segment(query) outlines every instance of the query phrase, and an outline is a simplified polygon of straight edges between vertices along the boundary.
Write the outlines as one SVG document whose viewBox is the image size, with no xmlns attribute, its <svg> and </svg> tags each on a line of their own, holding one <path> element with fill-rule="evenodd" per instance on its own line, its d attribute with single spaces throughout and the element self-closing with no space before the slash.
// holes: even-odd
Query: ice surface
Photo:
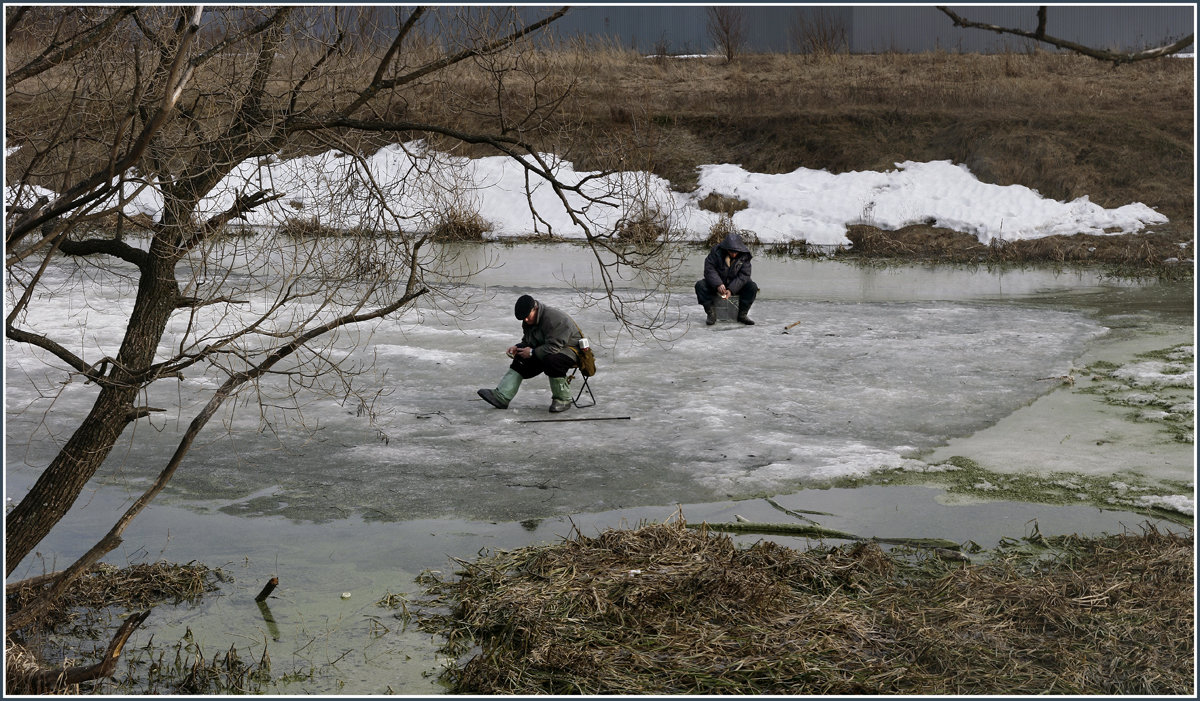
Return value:
<svg viewBox="0 0 1200 701">
<path fill-rule="evenodd" d="M 917 454 L 995 423 L 1051 389 L 1041 378 L 1065 374 L 1089 342 L 1107 331 L 1081 311 L 1020 302 L 1035 290 L 1082 285 L 1079 277 L 961 272 L 963 285 L 948 271 L 874 272 L 840 264 L 764 259 L 764 293 L 752 311 L 757 326 L 723 322 L 708 328 L 685 279 L 669 306 L 682 322 L 672 343 L 636 342 L 621 332 L 606 308 L 580 308 L 577 292 L 554 277 L 565 269 L 587 273 L 586 252 L 572 245 L 554 247 L 518 247 L 469 287 L 479 306 L 447 312 L 427 306 L 378 325 L 353 360 L 375 360 L 375 374 L 356 378 L 357 385 L 381 392 L 365 404 L 319 397 L 304 402 L 302 414 L 262 413 L 249 392 L 210 425 L 171 484 L 166 500 L 219 499 L 231 513 L 266 513 L 316 521 L 356 514 L 389 520 L 447 516 L 515 520 L 645 505 L 711 501 L 762 493 L 784 493 L 883 468 L 924 467 Z M 476 389 L 494 386 L 508 365 L 503 350 L 520 336 L 511 305 L 525 291 L 576 316 L 597 353 L 596 406 L 551 416 L 546 378 L 527 380 L 508 411 L 495 410 L 476 396 Z M 6 345 L 8 470 L 43 464 L 89 404 L 95 387 L 47 373 L 35 350 Z M 104 480 L 138 487 L 152 478 L 220 376 L 192 373 L 151 391 L 146 402 L 171 409 L 128 432 L 132 445 L 118 447 L 104 469 Z M 106 351 L 115 347 L 120 302 L 95 290 L 85 298 L 60 295 L 30 324 Z M 288 386 L 267 381 L 258 388 L 267 398 L 291 396 Z M 538 279 L 538 286 L 512 286 L 515 278 Z M 543 422 L 552 418 L 612 420 Z"/>
</svg>

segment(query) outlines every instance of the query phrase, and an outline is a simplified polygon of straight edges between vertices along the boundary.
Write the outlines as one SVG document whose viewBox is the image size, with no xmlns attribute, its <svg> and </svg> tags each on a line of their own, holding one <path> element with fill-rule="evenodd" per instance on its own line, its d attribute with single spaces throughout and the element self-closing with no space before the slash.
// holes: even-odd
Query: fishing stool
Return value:
<svg viewBox="0 0 1200 701">
<path fill-rule="evenodd" d="M 572 401 L 576 408 L 587 408 L 596 405 L 596 400 L 592 391 L 589 385 L 589 377 L 583 375 L 583 382 L 578 392 Z M 589 394 L 590 403 L 586 404 L 580 404 L 579 401 L 585 391 Z M 568 379 L 569 383 L 576 376 L 574 370 Z"/>
</svg>

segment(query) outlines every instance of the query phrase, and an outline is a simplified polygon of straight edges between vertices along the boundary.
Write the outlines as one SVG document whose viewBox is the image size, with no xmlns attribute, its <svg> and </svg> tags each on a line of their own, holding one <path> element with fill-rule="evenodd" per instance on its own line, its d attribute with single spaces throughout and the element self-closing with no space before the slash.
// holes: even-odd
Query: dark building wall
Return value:
<svg viewBox="0 0 1200 701">
<path fill-rule="evenodd" d="M 749 52 L 782 52 L 798 50 L 789 30 L 799 21 L 832 21 L 845 25 L 852 53 L 871 53 L 892 51 L 917 52 L 937 50 L 979 52 L 1025 51 L 1035 44 L 1031 40 L 982 30 L 956 28 L 948 17 L 932 6 L 904 6 L 878 7 L 856 6 L 825 7 L 807 5 L 799 6 L 743 6 Z M 576 6 L 553 26 L 557 36 L 605 41 L 649 55 L 664 50 L 670 53 L 716 53 L 716 46 L 707 31 L 707 8 L 703 6 L 584 6 Z M 1161 45 L 1194 32 L 1195 6 L 1189 5 L 1098 5 L 1094 6 L 1049 6 L 1047 32 L 1057 37 L 1106 49 L 1135 50 Z M 957 13 L 971 20 L 1031 30 L 1036 27 L 1036 6 L 950 6 Z M 544 15 L 545 8 L 525 7 L 521 12 L 529 17 Z"/>
</svg>

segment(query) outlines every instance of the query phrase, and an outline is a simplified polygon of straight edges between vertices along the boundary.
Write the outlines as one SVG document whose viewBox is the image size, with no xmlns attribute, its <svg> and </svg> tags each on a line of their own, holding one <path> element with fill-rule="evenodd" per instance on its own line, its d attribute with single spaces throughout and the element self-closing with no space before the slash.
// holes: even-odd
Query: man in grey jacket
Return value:
<svg viewBox="0 0 1200 701">
<path fill-rule="evenodd" d="M 715 301 L 717 297 L 728 300 L 731 296 L 738 295 L 738 322 L 752 326 L 755 322 L 748 317 L 748 312 L 755 300 L 759 287 L 751 278 L 751 262 L 752 254 L 738 233 L 730 233 L 720 243 L 713 247 L 705 260 L 703 278 L 696 283 L 695 289 L 698 302 L 706 312 L 706 325 L 713 325 L 716 321 Z"/>
<path fill-rule="evenodd" d="M 548 411 L 556 413 L 568 410 L 572 402 L 566 371 L 579 366 L 578 344 L 582 337 L 578 326 L 570 316 L 563 312 L 543 305 L 527 294 L 517 300 L 514 310 L 516 318 L 522 321 L 523 338 L 521 342 L 507 349 L 507 354 L 513 361 L 496 389 L 478 389 L 478 395 L 496 408 L 506 409 L 520 387 L 521 382 L 544 372 L 548 377 L 553 399 Z"/>
</svg>

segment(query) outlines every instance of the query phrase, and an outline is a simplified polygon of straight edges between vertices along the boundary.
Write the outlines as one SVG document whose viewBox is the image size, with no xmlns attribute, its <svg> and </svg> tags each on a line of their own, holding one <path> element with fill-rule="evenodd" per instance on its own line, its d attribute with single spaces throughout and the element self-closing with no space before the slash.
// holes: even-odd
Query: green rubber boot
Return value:
<svg viewBox="0 0 1200 701">
<path fill-rule="evenodd" d="M 479 396 L 495 407 L 501 409 L 507 409 L 509 404 L 518 391 L 523 379 L 518 372 L 510 368 L 503 377 L 496 389 L 478 389 Z"/>
<path fill-rule="evenodd" d="M 572 403 L 569 381 L 566 377 L 549 378 L 552 395 L 552 402 L 549 408 L 549 412 L 556 413 L 565 411 L 569 409 Z"/>
</svg>

